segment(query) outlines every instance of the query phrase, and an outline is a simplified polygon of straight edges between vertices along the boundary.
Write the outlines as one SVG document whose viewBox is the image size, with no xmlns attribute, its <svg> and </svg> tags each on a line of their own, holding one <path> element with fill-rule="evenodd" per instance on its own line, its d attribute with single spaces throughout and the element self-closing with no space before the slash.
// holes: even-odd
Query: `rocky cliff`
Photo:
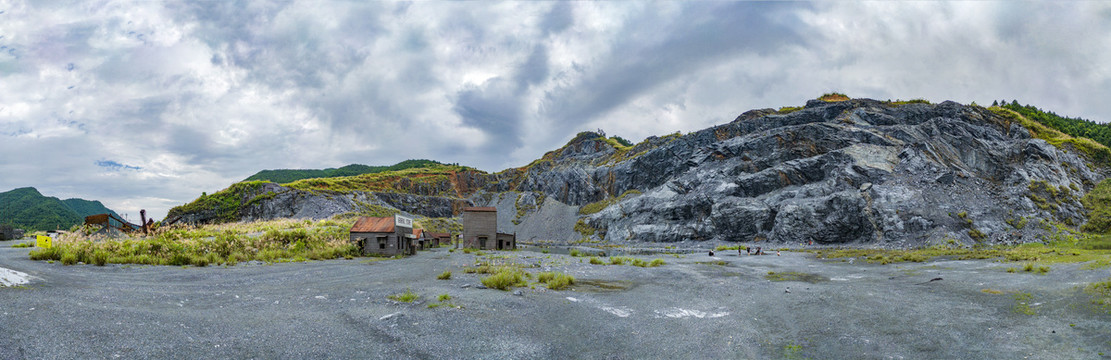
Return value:
<svg viewBox="0 0 1111 360">
<path fill-rule="evenodd" d="M 749 110 L 732 122 L 692 133 L 652 137 L 634 146 L 625 146 L 598 133 L 583 132 L 561 148 L 524 167 L 490 174 L 472 170 L 450 171 L 391 183 L 397 186 L 335 191 L 326 184 L 319 188 L 261 183 L 239 193 L 228 221 L 288 217 L 320 218 L 343 213 L 375 213 L 398 211 L 429 217 L 453 217 L 465 206 L 497 206 L 500 231 L 517 233 L 522 240 L 586 241 L 618 243 L 699 241 L 703 240 L 840 243 L 886 243 L 916 245 L 941 242 L 980 243 L 1008 243 L 1038 240 L 1054 224 L 1078 225 L 1086 221 L 1086 210 L 1079 199 L 1105 177 L 1102 169 L 1084 158 L 1093 150 L 1069 141 L 1046 142 L 1043 130 L 1010 110 L 957 104 L 897 103 L 857 99 L 833 102 L 811 100 L 804 108 Z M 170 212 L 193 222 L 205 222 L 218 218 L 214 209 Z"/>
</svg>

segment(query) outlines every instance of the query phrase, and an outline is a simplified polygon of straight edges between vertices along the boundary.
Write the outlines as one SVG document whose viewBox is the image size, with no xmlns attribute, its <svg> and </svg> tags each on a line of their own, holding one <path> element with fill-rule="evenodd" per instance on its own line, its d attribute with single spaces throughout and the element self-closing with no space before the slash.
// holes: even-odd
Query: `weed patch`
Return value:
<svg viewBox="0 0 1111 360">
<path fill-rule="evenodd" d="M 574 277 L 566 274 L 553 272 L 543 272 L 538 275 L 537 280 L 541 283 L 545 283 L 549 289 L 556 290 L 562 290 L 574 284 Z"/>
<path fill-rule="evenodd" d="M 525 277 L 524 272 L 519 269 L 513 268 L 502 268 L 496 273 L 490 276 L 481 279 L 482 284 L 490 288 L 506 291 L 515 286 L 528 286 L 524 279 Z"/>
<path fill-rule="evenodd" d="M 399 302 L 407 303 L 411 303 L 419 298 L 419 295 L 413 292 L 408 288 L 404 293 L 391 295 L 387 296 L 388 299 L 393 300 Z"/>
</svg>

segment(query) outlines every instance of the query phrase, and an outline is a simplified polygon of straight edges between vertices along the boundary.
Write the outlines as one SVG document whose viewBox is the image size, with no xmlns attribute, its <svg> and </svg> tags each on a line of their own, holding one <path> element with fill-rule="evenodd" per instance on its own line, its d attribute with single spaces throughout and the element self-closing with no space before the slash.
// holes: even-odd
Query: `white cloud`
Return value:
<svg viewBox="0 0 1111 360">
<path fill-rule="evenodd" d="M 350 163 L 381 165 L 417 157 L 463 163 L 491 171 L 525 164 L 568 140 L 577 132 L 597 128 L 632 140 L 679 131 L 692 131 L 728 121 L 750 108 L 798 105 L 826 91 L 840 91 L 859 97 L 976 101 L 1016 99 L 1064 114 L 1107 122 L 1111 106 L 1111 48 L 1111 6 L 1100 2 L 825 2 L 821 3 L 705 2 L 385 2 L 285 1 L 279 2 L 89 1 L 72 4 L 0 0 L 0 155 L 0 190 L 32 185 L 49 195 L 98 199 L 120 212 L 136 214 L 141 207 L 160 219 L 171 206 L 190 201 L 203 191 L 214 192 L 261 169 L 338 167 Z M 108 161 L 142 169 L 112 172 L 95 162 Z"/>
</svg>

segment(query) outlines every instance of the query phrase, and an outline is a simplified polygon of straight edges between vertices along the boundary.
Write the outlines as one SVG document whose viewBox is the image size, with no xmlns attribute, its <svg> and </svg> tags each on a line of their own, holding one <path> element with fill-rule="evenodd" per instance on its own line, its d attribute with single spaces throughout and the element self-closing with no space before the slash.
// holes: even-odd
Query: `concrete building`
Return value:
<svg viewBox="0 0 1111 360">
<path fill-rule="evenodd" d="M 516 249 L 515 234 L 501 233 L 497 233 L 496 237 L 497 239 L 497 250 L 509 250 Z"/>
<path fill-rule="evenodd" d="M 515 236 L 511 234 L 501 234 L 497 233 L 497 209 L 493 207 L 470 207 L 463 210 L 463 246 L 469 248 L 497 250 L 507 250 L 515 248 Z"/>
<path fill-rule="evenodd" d="M 412 218 L 396 215 L 392 217 L 360 217 L 350 230 L 350 239 L 360 250 L 364 255 L 383 255 L 387 256 L 402 255 L 411 255 L 415 254 L 414 235 L 412 227 Z"/>
</svg>

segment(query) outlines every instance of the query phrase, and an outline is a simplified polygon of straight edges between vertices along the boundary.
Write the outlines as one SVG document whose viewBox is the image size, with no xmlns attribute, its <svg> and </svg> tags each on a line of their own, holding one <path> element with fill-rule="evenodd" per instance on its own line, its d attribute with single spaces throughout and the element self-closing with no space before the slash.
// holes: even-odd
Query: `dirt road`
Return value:
<svg viewBox="0 0 1111 360">
<path fill-rule="evenodd" d="M 509 291 L 479 289 L 479 275 L 464 273 L 463 268 L 475 262 L 476 255 L 437 249 L 403 259 L 368 262 L 364 259 L 275 264 L 242 264 L 231 267 L 103 266 L 67 266 L 27 260 L 28 249 L 11 248 L 12 241 L 0 242 L 0 267 L 29 274 L 32 282 L 21 286 L 0 288 L 0 359 L 39 358 L 438 358 L 849 358 L 856 359 L 947 358 L 1108 358 L 1111 350 L 1111 313 L 1092 305 L 1079 286 L 1111 276 L 1109 269 L 1081 270 L 1079 265 L 1057 265 L 1046 275 L 1004 272 L 1010 265 L 987 261 L 940 261 L 894 265 L 816 260 L 811 254 L 783 252 L 783 256 L 739 256 L 734 254 L 640 257 L 664 259 L 668 264 L 657 268 L 590 264 L 583 258 L 526 251 L 486 253 L 490 261 L 540 264 L 527 272 L 558 271 L 573 275 L 579 283 L 572 290 L 552 291 L 539 286 Z M 409 290 L 421 295 L 415 303 L 397 303 L 386 297 Z M 450 305 L 428 308 L 442 294 L 451 295 Z M 445 269 L 453 272 L 451 280 L 436 280 Z"/>
</svg>

